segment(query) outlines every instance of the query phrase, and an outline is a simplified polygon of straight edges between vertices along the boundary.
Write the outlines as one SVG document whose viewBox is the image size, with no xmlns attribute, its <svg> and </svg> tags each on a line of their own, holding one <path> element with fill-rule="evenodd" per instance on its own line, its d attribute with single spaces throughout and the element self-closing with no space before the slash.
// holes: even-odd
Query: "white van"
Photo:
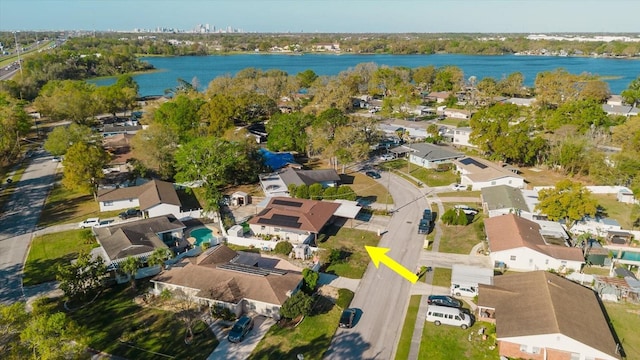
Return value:
<svg viewBox="0 0 640 360">
<path fill-rule="evenodd" d="M 426 321 L 432 322 L 437 326 L 444 324 L 455 326 L 459 326 L 463 329 L 467 329 L 468 327 L 472 326 L 472 320 L 470 315 L 464 313 L 461 309 L 457 308 L 448 307 L 433 305 L 429 305 L 427 311 Z"/>
</svg>

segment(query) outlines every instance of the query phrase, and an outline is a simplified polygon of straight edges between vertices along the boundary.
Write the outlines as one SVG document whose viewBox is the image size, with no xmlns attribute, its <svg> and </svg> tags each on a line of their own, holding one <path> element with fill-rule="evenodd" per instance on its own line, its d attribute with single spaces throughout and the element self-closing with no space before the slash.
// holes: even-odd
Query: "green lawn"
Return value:
<svg viewBox="0 0 640 360">
<path fill-rule="evenodd" d="M 437 170 L 423 168 L 416 165 L 412 164 L 410 170 L 410 174 L 429 186 L 432 187 L 441 186 L 445 186 L 449 185 L 458 181 L 458 176 L 451 171 L 435 171 Z"/>
<path fill-rule="evenodd" d="M 398 360 L 403 360 L 408 359 L 411 343 L 419 308 L 420 302 L 422 296 L 418 295 L 413 295 L 410 299 L 409 305 L 402 330 L 400 339 L 397 348 L 395 359 Z"/>
<path fill-rule="evenodd" d="M 481 327 L 485 327 L 488 334 L 495 334 L 495 328 L 492 324 L 481 322 L 477 322 L 469 329 L 463 330 L 459 327 L 444 325 L 437 326 L 433 323 L 429 322 L 425 322 L 418 359 L 432 359 L 447 360 L 470 359 L 478 360 L 487 359 L 498 359 L 498 348 L 489 349 L 494 343 L 492 335 L 489 335 L 488 340 L 482 340 L 481 335 L 478 335 L 478 331 Z M 468 340 L 471 333 L 471 341 Z"/>
<path fill-rule="evenodd" d="M 617 335 L 626 353 L 627 359 L 640 359 L 640 338 L 637 334 L 640 327 L 640 305 L 629 303 L 623 303 L 603 302 L 609 317 Z"/>
<path fill-rule="evenodd" d="M 599 205 L 603 207 L 607 216 L 616 220 L 619 222 L 623 229 L 633 229 L 633 221 L 631 217 L 633 206 L 632 204 L 629 204 L 618 202 L 615 194 L 593 194 L 592 196 L 597 200 Z"/>
<path fill-rule="evenodd" d="M 445 287 L 449 288 L 451 285 L 451 279 L 452 271 L 451 269 L 441 268 L 434 268 L 434 273 L 432 285 L 437 286 Z"/>
<path fill-rule="evenodd" d="M 464 226 L 445 225 L 441 223 L 441 228 L 443 232 L 439 245 L 439 251 L 441 252 L 463 254 L 469 254 L 473 247 L 484 240 L 484 234 L 483 225 L 480 220 L 476 220 L 474 223 Z"/>
<path fill-rule="evenodd" d="M 342 182 L 347 185 L 356 193 L 359 198 L 363 198 L 368 201 L 384 204 L 393 204 L 393 199 L 385 187 L 373 179 L 360 172 L 355 172 L 340 176 L 348 182 Z"/>
<path fill-rule="evenodd" d="M 137 305 L 132 299 L 134 295 L 128 284 L 107 289 L 93 304 L 77 310 L 68 314 L 79 324 L 85 328 L 85 334 L 89 339 L 89 347 L 111 354 L 129 359 L 165 359 L 169 357 L 155 355 L 151 352 L 164 354 L 177 359 L 205 359 L 214 350 L 218 343 L 213 333 L 201 321 L 193 330 L 198 333 L 190 345 L 184 344 L 184 336 L 186 329 L 183 322 L 177 319 L 174 313 Z M 119 340 L 126 340 L 130 342 L 128 346 Z"/>
<path fill-rule="evenodd" d="M 277 324 L 272 327 L 254 350 L 249 359 L 256 360 L 267 359 L 295 359 L 297 354 L 303 354 L 305 360 L 314 359 L 320 360 L 330 344 L 332 338 L 337 328 L 342 309 L 332 305 L 329 300 L 321 297 L 317 300 L 322 302 L 321 307 L 324 309 L 318 314 L 305 317 L 301 324 L 294 328 L 284 328 Z"/>
<path fill-rule="evenodd" d="M 99 205 L 94 200 L 92 195 L 66 189 L 56 182 L 47 199 L 39 221 L 38 226 L 43 227 L 66 223 L 79 222 L 89 217 L 105 217 L 110 214 L 101 214 L 99 211 Z"/>
<path fill-rule="evenodd" d="M 25 286 L 33 285 L 41 283 L 56 280 L 57 266 L 67 264 L 72 260 L 75 259 L 80 251 L 89 251 L 98 245 L 91 235 L 91 230 L 87 229 L 74 230 L 50 234 L 39 236 L 33 239 L 25 265 L 23 281 Z"/>
<path fill-rule="evenodd" d="M 323 249 L 328 249 L 322 253 L 326 261 L 331 249 L 337 249 L 341 251 L 341 261 L 334 263 L 330 263 L 323 271 L 329 273 L 350 278 L 361 279 L 370 261 L 369 257 L 364 246 L 375 246 L 379 243 L 380 237 L 372 232 L 356 229 L 348 228 L 347 225 L 340 227 L 332 225 L 323 232 L 325 236 L 324 241 L 319 241 L 318 246 Z"/>
</svg>

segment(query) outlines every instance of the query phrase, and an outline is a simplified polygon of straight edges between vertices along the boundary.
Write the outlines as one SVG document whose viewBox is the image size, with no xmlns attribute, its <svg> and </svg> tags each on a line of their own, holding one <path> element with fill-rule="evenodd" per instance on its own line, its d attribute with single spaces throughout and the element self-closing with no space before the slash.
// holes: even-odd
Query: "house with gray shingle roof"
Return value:
<svg viewBox="0 0 640 360">
<path fill-rule="evenodd" d="M 179 250 L 188 245 L 184 240 L 184 231 L 186 227 L 182 222 L 172 215 L 167 215 L 130 222 L 125 222 L 110 226 L 100 227 L 93 227 L 92 230 L 100 247 L 93 252 L 103 258 L 108 267 L 116 269 L 119 263 L 128 257 L 133 257 L 144 260 L 155 250 L 161 248 Z"/>
<path fill-rule="evenodd" d="M 632 106 L 624 105 L 617 105 L 603 104 L 602 107 L 603 111 L 610 115 L 619 115 L 628 117 L 632 116 L 636 116 L 640 113 L 640 109 Z"/>
<path fill-rule="evenodd" d="M 339 186 L 341 178 L 334 169 L 326 169 L 304 170 L 292 168 L 286 168 L 275 172 L 266 174 L 261 174 L 259 177 L 262 189 L 267 197 L 282 196 L 290 196 L 288 189 L 289 185 L 307 185 L 320 184 L 323 188 Z"/>
<path fill-rule="evenodd" d="M 101 189 L 98 193 L 98 200 L 101 212 L 140 207 L 147 217 L 154 217 L 168 214 L 172 214 L 179 217 L 181 209 L 181 203 L 174 187 L 172 183 L 156 180 L 152 180 L 142 185 L 130 187 L 111 189 Z"/>
<path fill-rule="evenodd" d="M 389 150 L 392 152 L 398 154 L 406 153 L 410 162 L 411 163 L 425 168 L 432 169 L 437 168 L 439 164 L 451 163 L 453 160 L 464 157 L 464 154 L 450 147 L 442 145 L 437 145 L 426 143 L 414 143 L 410 144 L 405 144 Z"/>
<path fill-rule="evenodd" d="M 521 189 L 512 187 L 507 185 L 498 185 L 496 186 L 485 187 L 481 189 L 481 198 L 483 210 L 489 217 L 493 217 L 512 213 L 517 214 L 522 217 L 531 220 L 533 219 L 533 213 L 525 199 Z"/>
<path fill-rule="evenodd" d="M 622 359 L 620 346 L 610 328 L 608 319 L 594 291 L 557 275 L 544 271 L 537 271 L 494 277 L 493 285 L 479 284 L 478 307 L 478 320 L 492 322 L 496 324 L 496 336 L 500 356 L 515 359 L 545 359 L 550 360 L 573 359 L 589 359 L 612 360 Z"/>
<path fill-rule="evenodd" d="M 299 289 L 302 281 L 302 276 L 300 272 L 292 270 L 292 266 L 283 260 L 270 258 L 262 258 L 257 254 L 248 254 L 234 251 L 223 245 L 218 245 L 195 257 L 183 258 L 179 262 L 169 266 L 151 280 L 154 285 L 154 292 L 159 293 L 166 289 L 174 292 L 179 291 L 191 297 L 201 304 L 207 304 L 211 307 L 217 306 L 226 307 L 238 316 L 243 313 L 251 311 L 258 314 L 278 319 L 281 305 L 294 293 Z"/>
</svg>

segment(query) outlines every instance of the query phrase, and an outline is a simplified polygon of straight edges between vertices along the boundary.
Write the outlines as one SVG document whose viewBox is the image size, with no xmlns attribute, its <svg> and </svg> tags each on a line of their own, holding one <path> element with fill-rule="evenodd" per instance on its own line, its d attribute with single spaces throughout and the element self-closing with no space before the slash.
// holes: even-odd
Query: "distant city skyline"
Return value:
<svg viewBox="0 0 640 360">
<path fill-rule="evenodd" d="M 482 33 L 546 33 L 579 32 L 611 33 L 640 32 L 638 17 L 640 13 L 640 1 L 632 0 L 371 0 L 142 0 L 1 0 L 0 5 L 0 31 L 61 30 L 131 31 L 138 29 L 172 28 L 192 31 L 198 23 L 219 29 L 239 29 L 244 32 L 341 33 L 398 33 L 413 32 L 420 33 L 467 32 Z"/>
</svg>

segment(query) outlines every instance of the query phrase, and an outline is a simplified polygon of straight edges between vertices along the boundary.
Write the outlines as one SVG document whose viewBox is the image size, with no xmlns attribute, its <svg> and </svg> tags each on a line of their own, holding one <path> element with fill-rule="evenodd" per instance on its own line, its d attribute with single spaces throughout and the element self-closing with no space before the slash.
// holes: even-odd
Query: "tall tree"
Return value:
<svg viewBox="0 0 640 360">
<path fill-rule="evenodd" d="M 31 120 L 18 100 L 13 98 L 7 92 L 0 92 L 0 161 L 7 159 L 13 154 L 17 154 L 19 150 L 20 142 L 21 137 L 27 134 L 31 126 Z"/>
<path fill-rule="evenodd" d="M 134 290 L 136 289 L 135 276 L 138 270 L 141 266 L 140 259 L 135 257 L 129 256 L 123 261 L 119 263 L 119 270 L 123 273 L 129 277 L 131 284 L 132 289 Z"/>
<path fill-rule="evenodd" d="M 536 205 L 536 209 L 547 215 L 549 219 L 555 221 L 560 220 L 564 220 L 569 228 L 577 221 L 581 219 L 586 215 L 595 216 L 598 204 L 596 200 L 591 195 L 591 193 L 583 184 L 566 179 L 556 183 L 555 187 L 540 190 L 538 194 L 539 203 Z"/>
<path fill-rule="evenodd" d="M 37 314 L 34 309 L 34 314 L 30 319 L 20 335 L 21 345 L 25 346 L 30 352 L 33 359 L 45 360 L 72 359 L 80 358 L 86 350 L 87 341 L 83 334 L 83 330 L 74 321 L 70 319 L 62 312 L 58 312 L 51 314 L 45 312 Z"/>
<path fill-rule="evenodd" d="M 87 126 L 74 123 L 72 123 L 68 126 L 59 126 L 54 128 L 49 134 L 44 144 L 44 149 L 55 156 L 63 156 L 73 144 L 79 143 L 83 143 L 87 144 L 99 141 L 100 137 L 98 133 Z"/>
<path fill-rule="evenodd" d="M 109 156 L 101 146 L 80 142 L 72 145 L 67 152 L 63 163 L 64 167 L 62 184 L 67 188 L 87 192 L 92 194 L 97 202 L 97 193 L 99 181 L 104 177 L 103 168 L 109 161 Z"/>
<path fill-rule="evenodd" d="M 47 83 L 42 89 L 34 104 L 39 111 L 44 115 L 56 120 L 70 120 L 78 123 L 87 125 L 91 122 L 90 117 L 98 114 L 101 110 L 101 105 L 99 101 L 96 101 L 96 93 L 95 86 L 82 81 L 68 80 L 59 81 L 55 80 Z"/>
<path fill-rule="evenodd" d="M 199 111 L 203 104 L 202 100 L 197 98 L 193 98 L 185 94 L 179 94 L 173 99 L 163 104 L 155 111 L 154 116 L 155 122 L 171 129 L 172 133 L 178 136 L 179 142 L 183 143 L 187 142 L 198 135 L 198 131 L 201 121 Z"/>
<path fill-rule="evenodd" d="M 106 266 L 101 257 L 93 258 L 87 251 L 80 254 L 75 262 L 62 266 L 58 266 L 58 270 L 56 277 L 60 285 L 60 289 L 64 292 L 67 299 L 80 300 L 88 300 L 92 296 L 96 294 L 99 289 L 103 286 L 103 278 L 107 272 Z"/>
<path fill-rule="evenodd" d="M 178 136 L 172 128 L 159 124 L 153 124 L 146 128 L 136 133 L 131 142 L 135 158 L 140 160 L 146 167 L 153 170 L 163 179 L 170 179 L 175 175 L 174 160 L 175 153 L 178 148 Z"/>
<path fill-rule="evenodd" d="M 24 302 L 16 302 L 10 305 L 0 304 L 0 353 L 1 353 L 8 358 L 18 359 L 20 354 L 20 335 L 29 319 L 29 315 L 26 311 Z"/>
<path fill-rule="evenodd" d="M 297 74 L 296 77 L 299 83 L 301 88 L 309 88 L 318 77 L 318 76 L 313 70 L 309 69 L 306 70 Z"/>
<path fill-rule="evenodd" d="M 636 107 L 640 104 L 640 76 L 631 82 L 626 89 L 621 92 L 621 95 L 626 103 Z"/>
<path fill-rule="evenodd" d="M 464 80 L 464 74 L 462 70 L 456 66 L 445 66 L 437 69 L 432 90 L 435 91 L 456 91 L 460 90 L 463 84 Z"/>
<path fill-rule="evenodd" d="M 275 114 L 269 121 L 266 126 L 268 137 L 267 146 L 270 150 L 277 151 L 295 151 L 303 154 L 307 148 L 307 137 L 306 128 L 313 122 L 313 117 L 299 112 L 288 114 Z"/>
</svg>

